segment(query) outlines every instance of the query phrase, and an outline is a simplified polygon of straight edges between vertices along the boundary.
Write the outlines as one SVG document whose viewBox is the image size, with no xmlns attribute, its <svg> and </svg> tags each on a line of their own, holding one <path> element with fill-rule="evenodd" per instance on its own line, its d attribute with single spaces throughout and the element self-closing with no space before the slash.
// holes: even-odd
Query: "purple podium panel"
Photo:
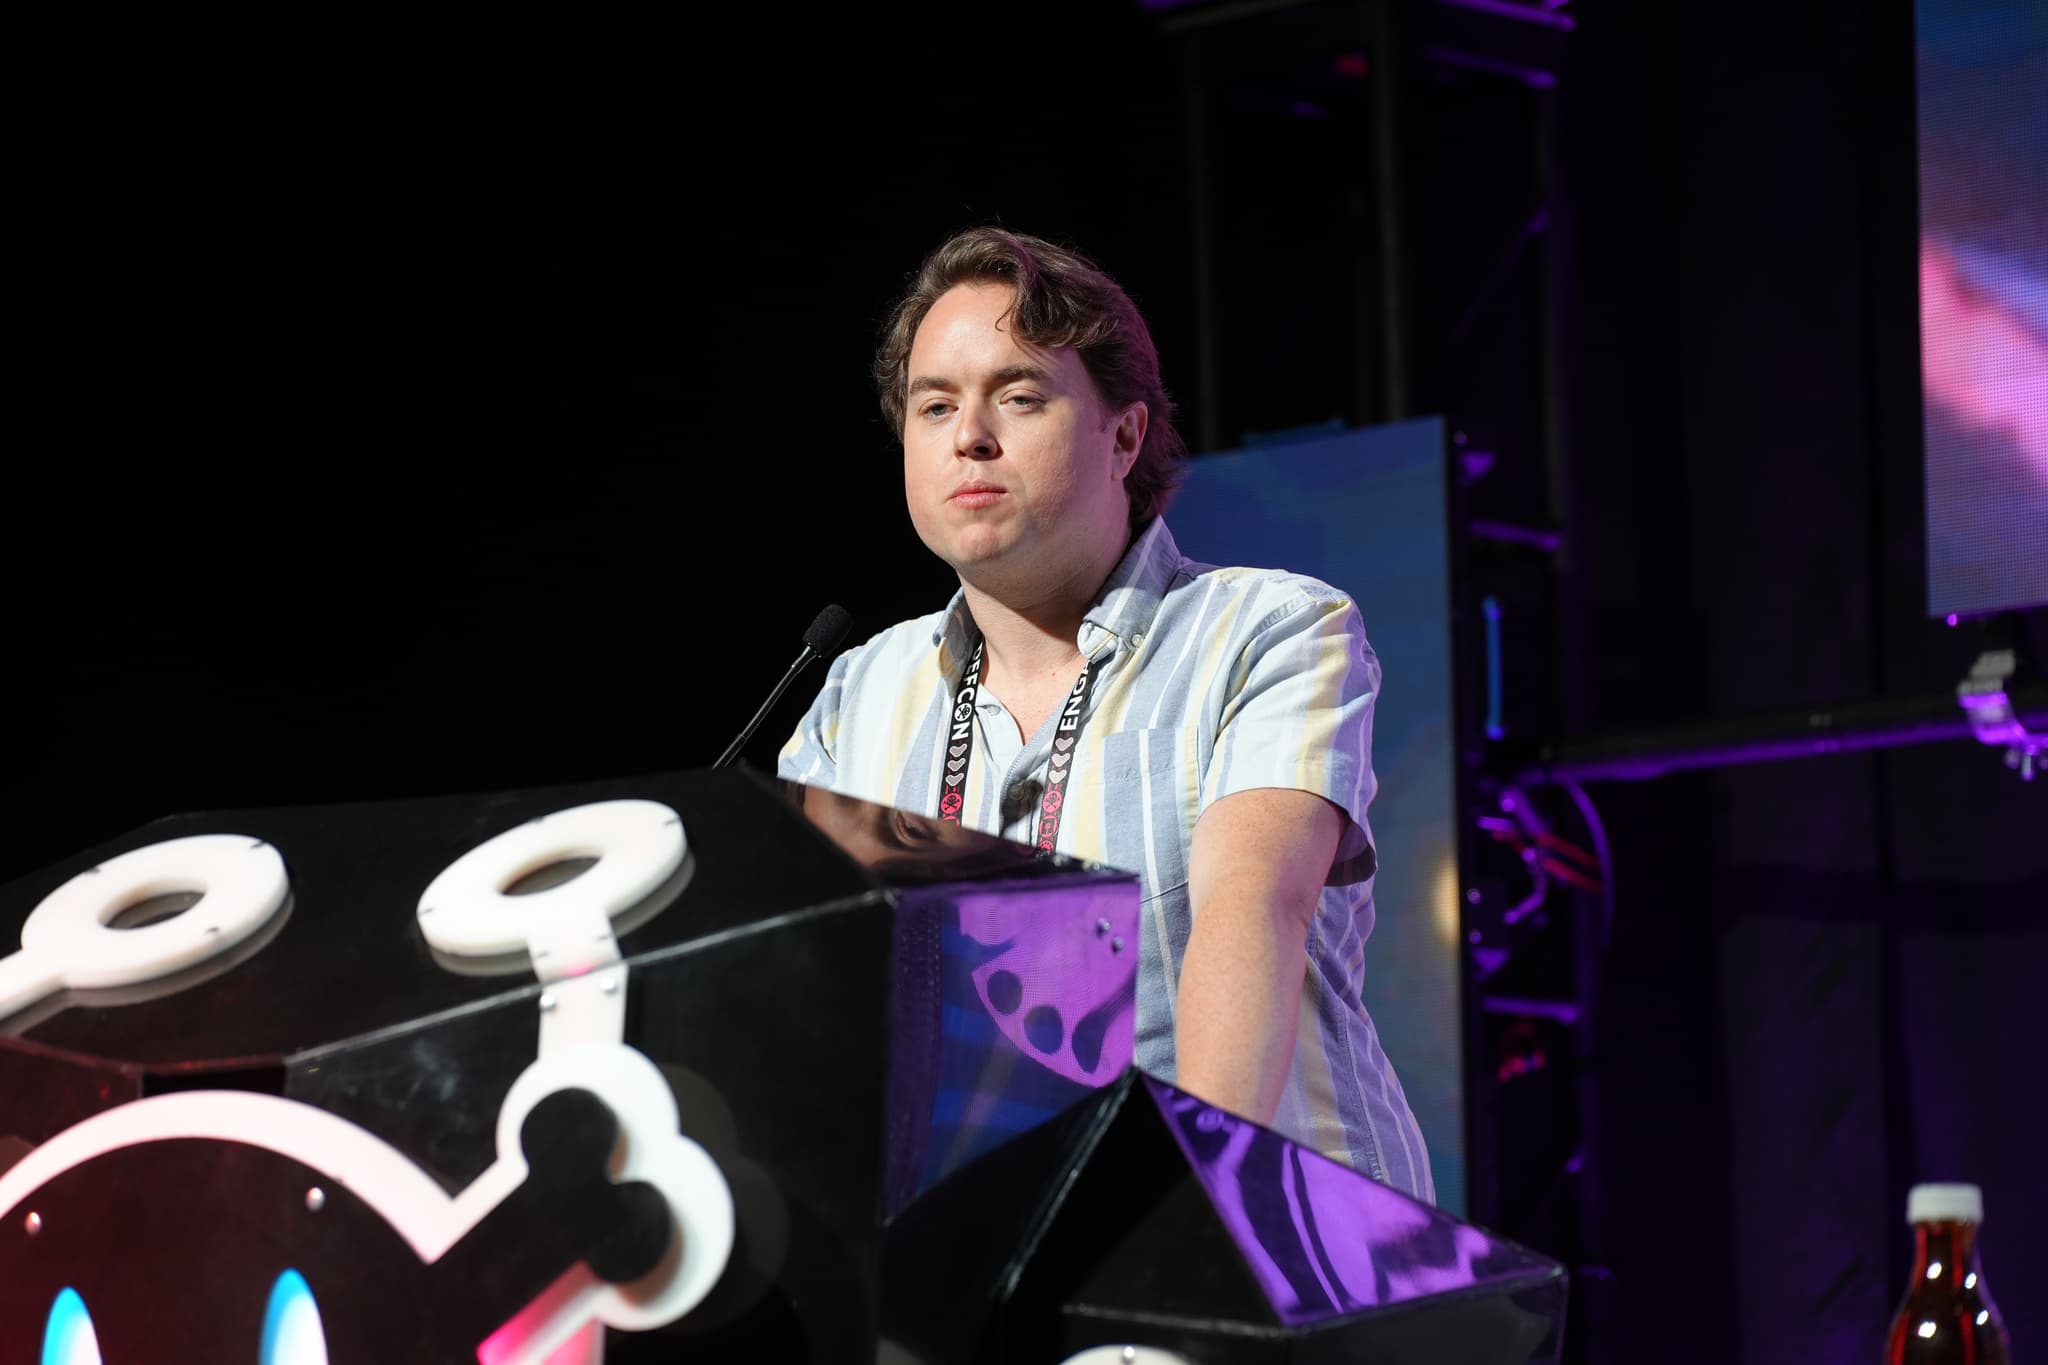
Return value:
<svg viewBox="0 0 2048 1365">
<path fill-rule="evenodd" d="M 1388 1365 L 1456 1360 L 1463 1365 L 1551 1365 L 1561 1352 L 1566 1277 L 1554 1262 L 1392 1189 L 1136 1070 L 938 1184 L 893 1220 L 885 1251 L 883 1333 L 893 1360 L 1056 1363 L 1100 1348 L 1150 1347 L 1200 1363 L 1367 1361 Z"/>
<path fill-rule="evenodd" d="M 1089 1092 L 1120 1077 L 1133 1058 L 1139 904 L 1134 884 L 1085 875 L 1050 876 L 1033 883 L 919 888 L 900 901 L 892 1035 L 892 1118 L 885 1212 L 894 1214 L 916 1195 L 986 1151 L 1058 1115 Z"/>
<path fill-rule="evenodd" d="M 1291 1327 L 1328 1323 L 1370 1310 L 1394 1308 L 1436 1298 L 1562 1282 L 1556 1263 L 1378 1183 L 1332 1160 L 1148 1076 L 1143 1083 L 1274 1319 Z"/>
</svg>

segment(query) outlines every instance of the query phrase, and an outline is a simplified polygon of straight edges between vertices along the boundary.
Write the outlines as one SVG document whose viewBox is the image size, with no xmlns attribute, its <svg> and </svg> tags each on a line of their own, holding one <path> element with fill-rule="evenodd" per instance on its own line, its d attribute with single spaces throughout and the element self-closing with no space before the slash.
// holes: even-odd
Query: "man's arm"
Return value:
<svg viewBox="0 0 2048 1365">
<path fill-rule="evenodd" d="M 1235 792 L 1212 803 L 1198 821 L 1190 851 L 1189 890 L 1193 921 L 1178 988 L 1176 1012 L 1176 1077 L 1178 1086 L 1213 1104 L 1266 1124 L 1274 1117 L 1294 1053 L 1306 963 L 1306 938 L 1347 817 L 1324 797 L 1299 789 L 1263 788 Z"/>
<path fill-rule="evenodd" d="M 1275 1116 L 1294 1053 L 1308 971 L 1307 940 L 1335 859 L 1360 860 L 1370 847 L 1363 816 L 1375 789 L 1370 763 L 1371 720 L 1381 674 L 1354 604 L 1329 586 L 1304 579 L 1300 599 L 1263 619 L 1240 658 L 1238 684 L 1224 706 L 1214 753 L 1203 776 L 1205 802 L 1189 847 L 1190 936 L 1176 988 L 1176 1079 L 1201 1097 L 1267 1124 Z"/>
</svg>

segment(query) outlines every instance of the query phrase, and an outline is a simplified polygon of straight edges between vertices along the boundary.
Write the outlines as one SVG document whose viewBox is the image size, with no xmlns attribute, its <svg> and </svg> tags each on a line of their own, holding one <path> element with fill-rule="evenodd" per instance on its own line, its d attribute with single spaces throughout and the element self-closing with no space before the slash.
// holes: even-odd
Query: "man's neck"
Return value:
<svg viewBox="0 0 2048 1365">
<path fill-rule="evenodd" d="M 1074 673 L 1080 661 L 1078 638 L 1082 624 L 1128 546 L 1120 544 L 1085 562 L 1078 562 L 1068 571 L 1051 573 L 1034 581 L 1015 575 L 987 574 L 961 578 L 967 605 L 985 641 L 984 686 L 1022 691 Z"/>
</svg>

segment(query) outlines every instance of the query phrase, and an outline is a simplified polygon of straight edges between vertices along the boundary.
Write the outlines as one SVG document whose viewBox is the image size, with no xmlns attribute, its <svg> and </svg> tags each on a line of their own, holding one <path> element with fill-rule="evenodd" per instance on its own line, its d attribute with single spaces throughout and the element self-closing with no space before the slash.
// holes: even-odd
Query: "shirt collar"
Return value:
<svg viewBox="0 0 2048 1365">
<path fill-rule="evenodd" d="M 1076 643 L 1086 657 L 1094 657 L 1107 636 L 1126 647 L 1135 646 L 1149 627 L 1184 560 L 1162 517 L 1153 519 L 1133 540 L 1085 616 Z M 956 675 L 966 658 L 973 629 L 963 590 L 957 590 L 933 629 L 933 644 L 939 647 L 939 667 L 949 677 Z"/>
</svg>

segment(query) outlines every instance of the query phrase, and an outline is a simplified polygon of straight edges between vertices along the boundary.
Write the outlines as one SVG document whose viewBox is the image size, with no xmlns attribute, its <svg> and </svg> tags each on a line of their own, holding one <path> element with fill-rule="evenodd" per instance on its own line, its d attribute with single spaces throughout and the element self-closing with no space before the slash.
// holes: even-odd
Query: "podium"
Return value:
<svg viewBox="0 0 2048 1365">
<path fill-rule="evenodd" d="M 1131 1067 L 1141 895 L 1135 878 L 850 798 L 727 769 L 469 796 L 176 815 L 0 889 L 0 993 L 0 1360 L 264 1361 L 1067 1361 L 1554 1361 L 1561 1341 L 1564 1271 Z"/>
</svg>

